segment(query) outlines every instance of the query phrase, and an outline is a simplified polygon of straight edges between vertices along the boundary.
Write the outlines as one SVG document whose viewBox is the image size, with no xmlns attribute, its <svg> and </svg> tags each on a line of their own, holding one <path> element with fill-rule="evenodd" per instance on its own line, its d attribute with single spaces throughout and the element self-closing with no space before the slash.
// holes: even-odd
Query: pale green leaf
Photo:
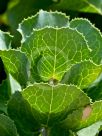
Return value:
<svg viewBox="0 0 102 136">
<path fill-rule="evenodd" d="M 3 32 L 0 30 L 0 50 L 10 49 L 11 47 L 12 37 L 9 33 Z"/>
<path fill-rule="evenodd" d="M 102 125 L 102 121 L 98 121 L 100 122 L 97 122 L 86 128 L 79 130 L 77 133 L 78 136 L 87 136 L 85 135 L 90 136 L 97 136 L 95 135 L 99 133 L 99 130 Z"/>
<path fill-rule="evenodd" d="M 102 36 L 99 30 L 92 25 L 88 20 L 84 19 L 81 19 L 77 18 L 73 20 L 70 22 L 70 27 L 75 28 L 81 33 L 85 36 L 85 38 L 88 42 L 89 47 L 92 49 L 91 56 L 92 59 L 95 63 L 100 64 L 102 60 L 102 45 L 101 47 L 102 43 Z"/>
<path fill-rule="evenodd" d="M 25 55 L 25 54 L 18 50 L 15 50 L 11 49 L 13 50 L 8 50 L 0 51 L 0 57 L 1 57 L 5 67 L 10 74 L 22 85 L 26 85 L 26 83 L 28 79 L 28 61 L 26 56 Z"/>
<path fill-rule="evenodd" d="M 74 29 L 68 28 L 47 28 L 49 27 L 42 29 L 38 30 L 34 30 L 34 31 L 30 37 L 22 44 L 21 50 L 26 53 L 28 57 L 31 62 L 31 72 L 33 77 L 38 76 L 40 76 L 44 81 L 48 81 L 51 79 L 61 80 L 63 75 L 69 70 L 71 66 L 83 60 L 89 59 L 90 50 L 83 36 L 78 32 Z M 37 62 L 35 61 L 38 60 Z M 35 69 L 36 67 L 36 71 Z"/>
<path fill-rule="evenodd" d="M 22 23 L 19 24 L 19 25 L 18 31 L 21 33 L 22 37 L 22 42 L 24 42 L 27 38 L 32 33 L 33 29 L 38 29 L 43 28 L 47 26 L 57 27 L 61 28 L 59 27 L 67 27 L 69 24 L 69 17 L 65 16 L 65 14 L 64 13 L 56 12 L 49 12 L 41 10 L 34 16 L 32 16 L 28 18 L 23 20 Z"/>
<path fill-rule="evenodd" d="M 16 82 L 18 81 L 14 79 L 11 74 L 8 74 L 8 80 L 11 92 L 11 94 L 16 93 L 14 92 L 18 90 L 19 91 L 23 90 L 21 88 L 21 87 L 20 83 Z"/>
<path fill-rule="evenodd" d="M 86 88 L 95 81 L 101 72 L 102 71 L 102 67 L 101 65 L 97 65 L 91 61 L 86 61 L 82 62 L 73 66 L 70 70 L 70 71 L 67 72 L 64 77 L 62 81 L 62 83 L 73 84 L 79 86 L 81 89 Z"/>
<path fill-rule="evenodd" d="M 72 85 L 68 86 L 69 85 L 60 85 L 60 84 L 55 86 L 51 86 L 47 84 L 41 83 L 36 83 L 33 85 L 29 86 L 22 91 L 22 94 L 24 98 L 28 101 L 30 105 L 33 109 L 33 114 L 37 120 L 41 123 L 49 126 L 50 124 L 51 126 L 57 123 L 63 119 L 64 119 L 67 114 L 71 111 L 80 107 L 82 107 L 90 103 L 90 100 L 83 91 L 82 91 L 76 87 Z"/>
<path fill-rule="evenodd" d="M 16 128 L 14 122 L 8 117 L 2 114 L 0 114 L 0 135 L 3 136 L 18 136 Z"/>
</svg>

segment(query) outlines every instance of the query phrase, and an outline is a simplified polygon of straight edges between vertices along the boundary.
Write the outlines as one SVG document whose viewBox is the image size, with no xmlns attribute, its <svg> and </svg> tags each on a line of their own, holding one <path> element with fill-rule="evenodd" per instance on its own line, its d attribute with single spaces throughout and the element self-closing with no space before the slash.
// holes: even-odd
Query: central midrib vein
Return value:
<svg viewBox="0 0 102 136">
<path fill-rule="evenodd" d="M 54 62 L 53 75 L 55 75 L 56 65 L 56 56 L 57 44 L 57 31 L 56 29 L 56 33 L 55 46 L 55 51 Z"/>
</svg>

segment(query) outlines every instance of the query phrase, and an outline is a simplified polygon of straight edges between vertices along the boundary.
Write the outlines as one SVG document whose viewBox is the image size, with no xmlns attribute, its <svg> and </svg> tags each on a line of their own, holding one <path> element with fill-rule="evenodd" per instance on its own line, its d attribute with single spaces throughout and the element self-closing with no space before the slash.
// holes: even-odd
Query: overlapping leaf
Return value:
<svg viewBox="0 0 102 136">
<path fill-rule="evenodd" d="M 36 14 L 36 13 L 39 9 L 43 9 L 48 7 L 52 2 L 53 4 L 52 0 L 41 0 L 43 1 L 37 0 L 30 0 L 25 2 L 25 0 L 14 0 L 12 1 L 11 2 L 11 3 L 7 11 L 7 15 L 8 21 L 11 26 L 11 27 L 16 28 L 17 28 L 18 24 L 25 18 L 32 15 Z M 22 11 L 23 8 L 23 13 Z"/>
<path fill-rule="evenodd" d="M 97 65 L 91 61 L 83 61 L 85 62 L 80 62 L 82 63 L 77 64 L 71 68 L 71 70 L 66 73 L 62 81 L 62 83 L 73 84 L 77 85 L 78 86 L 82 89 L 87 88 L 91 83 L 92 85 L 93 80 L 94 82 L 100 74 L 102 70 L 102 66 L 101 65 Z"/>
<path fill-rule="evenodd" d="M 86 108 L 82 108 L 80 109 L 75 111 L 71 114 L 64 120 L 62 124 L 63 124 L 64 127 L 71 129 L 81 129 L 85 127 L 89 126 L 94 123 L 98 121 L 102 120 L 102 101 L 99 101 L 95 102 L 91 105 L 89 106 L 84 107 Z"/>
<path fill-rule="evenodd" d="M 38 74 L 44 81 L 47 81 L 51 79 L 61 80 L 61 79 L 65 72 L 69 70 L 71 66 L 83 60 L 85 60 L 89 58 L 90 49 L 89 49 L 87 44 L 82 35 L 75 30 L 74 29 L 66 28 L 48 28 L 48 27 L 43 29 L 36 31 L 38 30 L 34 30 L 33 34 L 27 39 L 25 43 L 22 44 L 21 50 L 26 53 L 30 60 L 32 65 L 31 68 L 33 75 L 33 77 Z M 37 70 L 36 70 L 37 72 L 36 73 L 34 68 L 35 66 L 36 65 Z M 39 60 L 35 65 L 36 60 L 39 58 Z M 39 57 L 40 56 L 40 58 Z"/>
<path fill-rule="evenodd" d="M 33 29 L 38 29 L 43 28 L 47 26 L 58 27 L 68 27 L 69 23 L 69 17 L 65 16 L 65 14 L 58 12 L 49 12 L 41 10 L 36 14 L 37 15 L 28 18 L 22 21 L 23 22 L 19 24 L 19 26 L 18 30 L 22 35 L 22 42 L 24 42 L 27 38 L 32 33 Z"/>
<path fill-rule="evenodd" d="M 75 10 L 79 11 L 90 12 L 102 14 L 102 1 L 100 0 L 73 0 L 75 1 L 67 0 L 41 0 L 43 1 L 37 0 L 35 0 L 31 1 L 33 0 L 26 1 L 26 2 L 25 4 L 25 0 L 19 1 L 16 0 L 12 2 L 14 3 L 10 5 L 15 5 L 13 6 L 9 6 L 8 10 L 7 11 L 7 15 L 8 21 L 11 26 L 12 28 L 13 26 L 13 29 L 17 28 L 17 26 L 21 21 L 22 19 L 32 15 L 33 14 L 34 14 L 40 9 L 46 9 L 63 10 Z M 23 8 L 23 13 L 22 11 Z M 25 9 L 24 7 L 25 5 Z"/>
<path fill-rule="evenodd" d="M 89 99 L 81 90 L 74 86 L 63 85 L 51 86 L 47 84 L 41 83 L 37 84 L 35 84 L 31 86 L 29 86 L 25 89 L 23 90 L 22 94 L 23 96 L 29 103 L 34 110 L 34 113 L 33 113 L 36 118 L 40 123 L 45 124 L 49 126 L 49 125 L 53 125 L 63 119 L 71 110 L 76 109 L 80 107 L 82 107 L 90 103 L 90 101 Z M 81 102 L 82 101 L 84 102 Z"/>
<path fill-rule="evenodd" d="M 74 66 L 72 68 L 69 72 L 66 73 L 62 82 L 65 83 L 70 83 L 75 84 L 79 86 L 83 89 L 83 88 L 87 88 L 93 81 L 97 79 L 97 78 L 101 72 L 102 66 L 100 64 L 102 60 L 102 45 L 101 47 L 102 41 L 102 36 L 98 29 L 93 26 L 88 20 L 84 19 L 75 19 L 70 22 L 70 27 L 77 29 L 77 30 L 85 36 L 85 38 L 88 42 L 89 47 L 92 49 L 91 54 L 90 52 L 90 56 L 89 58 L 93 60 L 93 62 L 91 61 L 87 61 L 81 62 L 81 63 Z"/>
<path fill-rule="evenodd" d="M 102 55 L 102 38 L 101 34 L 90 22 L 85 19 L 75 19 L 71 21 L 69 26 L 68 17 L 63 14 L 56 12 L 46 12 L 41 10 L 38 14 L 29 18 L 24 20 L 19 26 L 19 30 L 22 35 L 22 45 L 20 50 L 4 50 L 10 48 L 12 37 L 5 33 L 0 32 L 0 37 L 1 47 L 0 56 L 3 62 L 8 73 L 21 84 L 25 86 L 28 80 L 29 73 L 34 82 L 35 81 L 41 82 L 40 81 L 48 82 L 51 84 L 40 83 L 36 83 L 26 88 L 22 91 L 22 96 L 19 93 L 15 93 L 11 99 L 8 104 L 8 112 L 10 117 L 14 120 L 20 135 L 38 135 L 41 130 L 41 125 L 49 130 L 49 135 L 74 135 L 74 132 L 70 133 L 69 129 L 78 130 L 88 126 L 102 119 L 102 101 L 96 102 L 90 105 L 90 98 L 82 91 L 78 87 L 74 86 L 75 85 L 79 86 L 81 89 L 86 88 L 98 77 L 101 72 L 102 66 L 101 67 Z M 86 0 L 79 6 L 84 7 L 86 3 L 86 7 L 86 11 L 88 7 L 96 12 L 97 9 L 88 3 L 90 1 Z M 60 8 L 60 5 L 62 8 L 64 3 L 68 2 L 63 0 L 57 4 L 56 2 L 56 7 Z M 74 85 L 68 85 L 62 84 L 54 85 L 54 81 L 56 83 L 60 82 Z M 69 0 L 69 4 L 78 4 L 82 0 L 72 3 Z M 31 66 L 30 68 L 28 65 L 28 59 Z M 92 96 L 92 93 L 86 93 Z M 24 118 L 21 118 L 23 114 Z M 36 125 L 37 128 L 33 127 Z M 57 131 L 54 129 L 57 128 Z M 39 126 L 38 121 L 40 124 Z"/>
<path fill-rule="evenodd" d="M 101 47 L 102 43 L 102 36 L 99 30 L 92 25 L 88 20 L 84 19 L 77 19 L 77 18 L 73 20 L 70 22 L 70 27 L 75 28 L 81 33 L 85 36 L 85 38 L 88 42 L 89 47 L 92 49 L 91 56 L 90 56 L 92 59 L 96 64 L 100 64 L 102 60 L 102 45 Z"/>
</svg>

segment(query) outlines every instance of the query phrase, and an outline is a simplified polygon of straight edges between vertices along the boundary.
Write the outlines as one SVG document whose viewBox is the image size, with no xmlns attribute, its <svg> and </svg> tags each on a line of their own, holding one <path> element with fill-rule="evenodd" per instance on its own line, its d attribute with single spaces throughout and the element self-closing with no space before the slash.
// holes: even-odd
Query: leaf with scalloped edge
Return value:
<svg viewBox="0 0 102 136">
<path fill-rule="evenodd" d="M 13 29 L 17 28 L 19 23 L 25 18 L 27 18 L 29 16 L 36 14 L 37 11 L 39 11 L 39 9 L 47 9 L 48 6 L 52 3 L 54 2 L 51 0 L 30 0 L 25 2 L 25 0 L 12 0 L 10 4 L 9 2 L 9 6 L 7 12 L 7 18 L 10 25 Z M 23 8 L 23 13 L 22 11 Z"/>
<path fill-rule="evenodd" d="M 51 5 L 50 8 L 60 10 L 71 10 L 84 12 L 88 12 L 102 14 L 102 0 L 72 0 L 74 1 L 70 0 L 51 0 L 54 1 L 54 4 Z"/>
<path fill-rule="evenodd" d="M 87 44 L 83 36 L 78 32 L 74 29 L 68 28 L 47 28 L 49 27 L 38 30 L 34 30 L 31 36 L 22 44 L 21 49 L 22 51 L 26 53 L 28 57 L 31 62 L 31 70 L 33 77 L 36 75 L 40 76 L 44 81 L 48 81 L 51 79 L 55 79 L 59 81 L 61 80 L 65 72 L 69 70 L 71 66 L 75 64 L 84 60 L 89 59 L 90 49 Z M 35 62 L 39 57 L 39 61 L 37 61 L 37 65 Z M 34 68 L 34 67 L 36 67 L 36 72 Z"/>
<path fill-rule="evenodd" d="M 3 136 L 18 136 L 15 124 L 14 123 L 10 118 L 2 114 L 0 114 L 0 135 Z"/>
<path fill-rule="evenodd" d="M 83 108 L 79 108 L 78 110 L 74 111 L 69 115 L 67 117 L 64 121 L 61 122 L 63 123 L 61 123 L 63 127 L 68 129 L 79 130 L 83 128 L 87 127 L 95 123 L 96 122 L 100 121 L 101 119 L 102 121 L 102 101 L 95 101 L 97 102 L 92 103 L 94 104 L 88 105 L 87 106 Z"/>
<path fill-rule="evenodd" d="M 36 83 L 33 85 L 29 86 L 22 91 L 22 95 L 28 102 L 32 108 L 33 114 L 38 121 L 42 124 L 44 124 L 50 126 L 55 125 L 53 124 L 57 123 L 65 118 L 67 114 L 73 110 L 86 105 L 90 103 L 90 100 L 85 93 L 76 87 L 77 86 L 71 85 L 67 85 L 59 84 L 55 86 L 52 86 L 48 84 L 42 83 Z"/>
<path fill-rule="evenodd" d="M 4 32 L 0 30 L 0 50 L 10 49 L 11 47 L 12 38 L 13 38 L 9 33 L 5 32 Z"/>
<path fill-rule="evenodd" d="M 28 60 L 24 53 L 18 50 L 10 49 L 12 50 L 8 50 L 0 51 L 0 57 L 1 57 L 5 67 L 10 74 L 22 85 L 26 85 L 28 78 Z"/>
<path fill-rule="evenodd" d="M 89 46 L 92 50 L 91 54 L 91 58 L 96 64 L 100 64 L 102 60 L 102 45 L 101 47 L 102 43 L 102 35 L 100 31 L 96 28 L 86 19 L 76 18 L 77 19 L 73 19 L 70 23 L 70 27 L 73 28 L 75 28 L 81 33 L 85 36 L 85 38 L 87 41 Z"/>
<path fill-rule="evenodd" d="M 67 72 L 63 78 L 63 81 L 62 79 L 61 83 L 72 84 L 79 86 L 81 89 L 87 88 L 89 85 L 93 83 L 93 81 L 95 81 L 101 72 L 102 70 L 102 65 L 97 65 L 91 61 L 84 61 L 80 63 L 75 65 Z"/>
<path fill-rule="evenodd" d="M 32 16 L 28 18 L 23 20 L 19 25 L 18 31 L 21 33 L 22 37 L 22 42 L 24 42 L 33 31 L 33 29 L 39 29 L 43 28 L 47 26 L 57 27 L 61 28 L 59 27 L 68 27 L 69 23 L 69 17 L 64 14 L 65 13 L 57 12 L 58 11 L 54 12 L 49 11 L 51 12 L 49 12 L 41 10 L 34 16 Z"/>
</svg>

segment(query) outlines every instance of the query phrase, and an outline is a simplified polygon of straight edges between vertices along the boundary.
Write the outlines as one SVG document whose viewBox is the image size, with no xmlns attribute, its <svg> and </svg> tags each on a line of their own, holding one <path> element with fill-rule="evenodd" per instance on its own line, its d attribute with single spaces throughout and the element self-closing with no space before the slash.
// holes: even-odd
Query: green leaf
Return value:
<svg viewBox="0 0 102 136">
<path fill-rule="evenodd" d="M 59 81 L 61 80 L 63 75 L 69 70 L 71 66 L 83 60 L 89 59 L 90 50 L 83 36 L 78 32 L 74 29 L 68 28 L 47 28 L 49 27 L 38 30 L 34 30 L 32 34 L 22 45 L 21 50 L 26 53 L 28 57 L 31 62 L 31 73 L 33 74 L 33 78 L 36 75 L 40 76 L 44 81 L 48 81 L 51 79 L 55 79 Z M 39 61 L 38 61 L 36 65 L 36 60 L 40 57 Z M 37 73 L 35 69 L 34 69 L 36 66 L 37 70 Z"/>
<path fill-rule="evenodd" d="M 99 133 L 99 130 L 102 125 L 102 121 L 98 121 L 100 122 L 95 122 L 97 123 L 93 124 L 90 126 L 86 128 L 79 130 L 77 133 L 78 136 L 87 136 L 85 135 L 90 136 L 97 136 L 95 135 Z"/>
<path fill-rule="evenodd" d="M 20 92 L 16 92 L 16 93 L 12 95 L 11 99 L 9 101 L 7 107 L 8 105 L 8 112 L 9 116 L 13 119 L 16 125 L 18 131 L 20 135 L 21 136 L 35 136 L 39 134 L 39 133 L 38 129 L 39 131 L 41 127 L 40 126 L 34 118 L 30 107 L 28 103 L 26 103 L 28 102 L 24 100 Z"/>
<path fill-rule="evenodd" d="M 25 55 L 25 54 L 18 50 L 15 50 L 11 49 L 13 50 L 8 50 L 0 51 L 0 57 L 1 57 L 4 64 L 4 65 L 9 73 L 22 85 L 26 85 L 28 78 L 28 61 L 26 56 Z"/>
<path fill-rule="evenodd" d="M 22 42 L 24 42 L 27 38 L 32 33 L 33 29 L 38 29 L 43 28 L 47 26 L 58 27 L 67 27 L 69 23 L 69 17 L 65 16 L 65 14 L 64 13 L 56 12 L 58 11 L 54 12 L 49 12 L 41 10 L 34 16 L 32 16 L 28 18 L 23 20 L 22 23 L 19 24 L 18 32 L 19 31 L 21 33 L 22 37 Z"/>
<path fill-rule="evenodd" d="M 61 123 L 64 128 L 70 129 L 79 130 L 83 128 L 87 127 L 95 123 L 96 122 L 100 121 L 101 119 L 102 121 L 102 101 L 98 101 L 94 102 L 94 103 L 83 108 L 77 109 L 79 110 L 74 111 L 69 115 L 67 117 L 64 121 L 61 122 L 63 123 Z"/>
<path fill-rule="evenodd" d="M 72 85 L 68 86 L 69 85 L 60 85 L 60 84 L 55 86 L 51 86 L 47 84 L 41 83 L 36 83 L 33 85 L 29 86 L 22 91 L 22 94 L 25 100 L 26 99 L 29 103 L 30 105 L 33 109 L 33 114 L 37 120 L 41 123 L 49 126 L 50 124 L 51 126 L 57 123 L 66 117 L 67 114 L 73 110 L 86 105 L 90 103 L 90 100 L 83 91 L 82 91 L 76 87 Z"/>
<path fill-rule="evenodd" d="M 0 114 L 0 135 L 3 136 L 18 136 L 16 128 L 14 122 L 8 117 L 2 114 Z"/>
<path fill-rule="evenodd" d="M 92 60 L 97 64 L 100 64 L 102 60 L 102 45 L 101 47 L 102 43 L 102 35 L 99 30 L 92 25 L 88 20 L 84 19 L 81 19 L 77 18 L 73 20 L 70 22 L 70 27 L 75 28 L 81 33 L 85 36 L 85 38 L 87 41 L 89 46 L 92 50 L 91 55 Z"/>
<path fill-rule="evenodd" d="M 101 65 L 97 65 L 91 61 L 85 61 L 83 62 L 82 62 L 73 66 L 70 70 L 70 71 L 67 72 L 64 77 L 62 81 L 62 83 L 73 84 L 78 86 L 82 89 L 86 88 L 91 84 L 92 84 L 93 81 L 95 81 L 101 72 L 102 71 L 102 67 Z"/>
<path fill-rule="evenodd" d="M 48 1 L 50 0 L 29 0 L 25 2 L 25 0 L 10 0 L 11 4 L 8 7 L 8 9 L 6 13 L 7 23 L 9 24 L 11 31 L 12 29 L 12 34 L 14 35 L 13 44 L 14 49 L 15 47 L 19 47 L 20 45 L 21 36 L 17 31 L 16 29 L 18 28 L 18 24 L 25 18 L 26 18 L 35 14 L 40 10 L 38 9 L 46 9 L 46 7 L 50 5 L 52 2 L 52 0 Z M 23 8 L 23 13 L 22 11 Z"/>
<path fill-rule="evenodd" d="M 55 3 L 53 5 L 52 4 L 50 8 L 54 9 L 63 10 L 75 10 L 83 12 L 89 12 L 102 14 L 102 1 L 100 0 L 95 1 L 97 0 L 72 0 L 74 1 L 70 0 L 53 0 Z"/>
<path fill-rule="evenodd" d="M 3 32 L 0 30 L 0 50 L 10 49 L 11 47 L 12 37 L 9 33 Z"/>
</svg>

